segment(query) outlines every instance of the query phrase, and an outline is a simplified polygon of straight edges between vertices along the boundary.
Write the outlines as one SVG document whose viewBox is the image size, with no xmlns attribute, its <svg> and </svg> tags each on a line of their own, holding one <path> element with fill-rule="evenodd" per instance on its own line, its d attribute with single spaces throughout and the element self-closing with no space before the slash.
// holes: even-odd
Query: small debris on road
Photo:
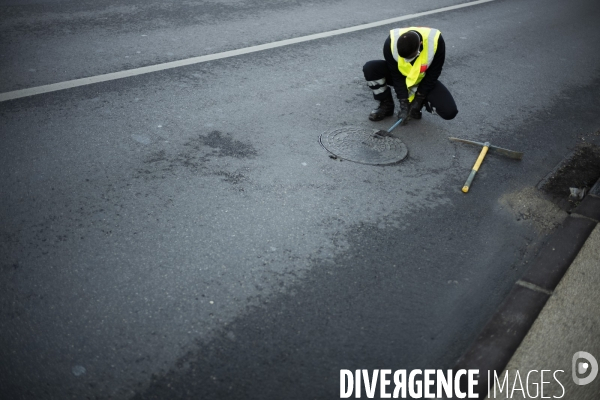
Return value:
<svg viewBox="0 0 600 400">
<path fill-rule="evenodd" d="M 587 188 L 583 188 L 569 187 L 570 193 L 569 197 L 572 198 L 580 200 L 582 200 L 585 196 L 587 192 Z"/>
</svg>

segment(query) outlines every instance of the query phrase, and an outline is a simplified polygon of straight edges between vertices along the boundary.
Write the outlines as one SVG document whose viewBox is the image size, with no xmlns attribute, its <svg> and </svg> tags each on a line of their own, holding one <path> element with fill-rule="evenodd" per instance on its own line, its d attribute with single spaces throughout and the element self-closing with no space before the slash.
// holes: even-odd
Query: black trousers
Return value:
<svg viewBox="0 0 600 400">
<path fill-rule="evenodd" d="M 392 76 L 389 70 L 387 62 L 383 60 L 374 60 L 366 63 L 363 67 L 364 76 L 370 88 L 373 90 L 374 98 L 379 101 L 392 98 L 391 88 L 394 84 Z M 436 81 L 434 87 L 428 94 L 424 104 L 426 108 L 429 112 L 433 111 L 444 119 L 449 120 L 453 119 L 458 113 L 457 107 L 452 95 L 444 85 L 440 82 Z"/>
</svg>

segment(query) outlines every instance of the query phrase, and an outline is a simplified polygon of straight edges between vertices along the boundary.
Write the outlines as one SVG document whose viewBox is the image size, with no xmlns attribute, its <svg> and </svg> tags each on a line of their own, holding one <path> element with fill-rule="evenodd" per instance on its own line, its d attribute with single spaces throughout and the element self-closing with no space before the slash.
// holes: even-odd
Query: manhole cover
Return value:
<svg viewBox="0 0 600 400">
<path fill-rule="evenodd" d="M 342 159 L 359 163 L 373 165 L 387 165 L 396 163 L 404 159 L 407 155 L 408 151 L 404 143 L 398 138 L 380 136 L 376 134 L 377 130 L 371 129 L 346 127 L 322 133 L 319 140 L 322 146 L 328 151 L 334 155 Z"/>
</svg>

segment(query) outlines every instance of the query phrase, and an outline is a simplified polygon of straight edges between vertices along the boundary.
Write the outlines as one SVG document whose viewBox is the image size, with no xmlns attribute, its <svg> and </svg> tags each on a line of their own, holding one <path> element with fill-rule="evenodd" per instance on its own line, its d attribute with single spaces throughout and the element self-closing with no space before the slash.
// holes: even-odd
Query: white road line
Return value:
<svg viewBox="0 0 600 400">
<path fill-rule="evenodd" d="M 135 76 L 205 62 L 237 56 L 313 40 L 335 36 L 390 24 L 425 16 L 486 3 L 495 0 L 478 0 L 470 2 L 403 16 L 366 24 L 315 34 L 245 48 L 170 62 L 106 74 L 24 89 L 4 93 L 0 93 L 0 102 L 15 99 L 61 90 L 103 82 Z"/>
</svg>

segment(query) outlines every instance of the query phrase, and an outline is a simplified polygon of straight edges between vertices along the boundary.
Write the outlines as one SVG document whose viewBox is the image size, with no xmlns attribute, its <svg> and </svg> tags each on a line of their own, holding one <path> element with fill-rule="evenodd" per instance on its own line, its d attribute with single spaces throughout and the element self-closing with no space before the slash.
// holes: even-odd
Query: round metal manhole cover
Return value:
<svg viewBox="0 0 600 400">
<path fill-rule="evenodd" d="M 371 129 L 346 127 L 322 133 L 319 139 L 322 146 L 329 152 L 342 159 L 359 163 L 373 165 L 388 165 L 400 162 L 407 156 L 408 152 L 407 148 L 403 142 L 397 138 L 386 136 L 381 136 L 376 134 L 377 130 Z"/>
</svg>

